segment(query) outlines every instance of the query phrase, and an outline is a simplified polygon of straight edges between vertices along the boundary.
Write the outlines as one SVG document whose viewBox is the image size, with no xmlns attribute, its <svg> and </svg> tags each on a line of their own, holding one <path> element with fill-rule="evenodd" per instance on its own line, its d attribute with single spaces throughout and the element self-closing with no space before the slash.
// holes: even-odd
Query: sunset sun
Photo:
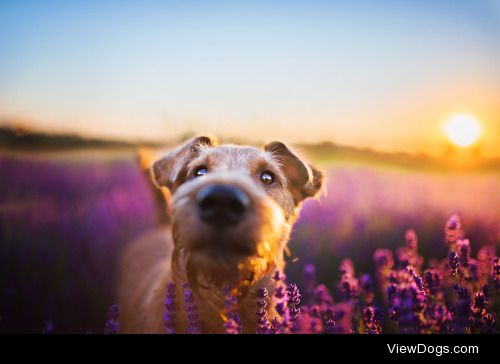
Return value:
<svg viewBox="0 0 500 364">
<path fill-rule="evenodd" d="M 459 114 L 451 117 L 447 120 L 444 126 L 444 133 L 448 140 L 454 144 L 460 147 L 464 148 L 472 145 L 477 142 L 481 134 L 482 129 L 480 123 L 477 119 L 472 116 L 463 114 Z"/>
</svg>

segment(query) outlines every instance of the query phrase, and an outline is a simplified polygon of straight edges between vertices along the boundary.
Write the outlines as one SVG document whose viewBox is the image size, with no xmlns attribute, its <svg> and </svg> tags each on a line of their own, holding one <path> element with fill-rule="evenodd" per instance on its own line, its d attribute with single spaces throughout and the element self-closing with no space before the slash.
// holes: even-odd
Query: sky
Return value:
<svg viewBox="0 0 500 364">
<path fill-rule="evenodd" d="M 91 136 L 168 141 L 185 134 L 206 132 L 223 137 L 261 141 L 317 142 L 326 141 L 387 151 L 439 154 L 447 147 L 441 128 L 448 117 L 457 113 L 469 113 L 482 123 L 481 154 L 500 157 L 500 0 L 442 0 L 258 1 L 65 1 L 1 0 L 0 5 L 0 120 L 21 122 L 37 129 L 59 132 L 75 132 Z"/>
</svg>

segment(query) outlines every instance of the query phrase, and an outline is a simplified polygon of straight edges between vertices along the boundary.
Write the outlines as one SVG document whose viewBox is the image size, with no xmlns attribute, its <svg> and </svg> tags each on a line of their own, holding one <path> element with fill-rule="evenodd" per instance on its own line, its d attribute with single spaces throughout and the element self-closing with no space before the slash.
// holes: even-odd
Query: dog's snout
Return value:
<svg viewBox="0 0 500 364">
<path fill-rule="evenodd" d="M 220 184 L 208 186 L 202 189 L 197 196 L 197 205 L 200 218 L 206 223 L 220 227 L 238 224 L 242 219 L 250 203 L 248 196 L 240 189 L 231 185 Z"/>
</svg>

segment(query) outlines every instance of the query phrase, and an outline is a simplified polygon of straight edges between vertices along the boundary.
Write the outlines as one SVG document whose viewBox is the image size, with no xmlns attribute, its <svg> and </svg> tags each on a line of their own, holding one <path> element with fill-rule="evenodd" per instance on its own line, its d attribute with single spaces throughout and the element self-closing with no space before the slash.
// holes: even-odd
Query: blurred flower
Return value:
<svg viewBox="0 0 500 364">
<path fill-rule="evenodd" d="M 279 334 L 280 332 L 281 325 L 277 317 L 276 317 L 272 320 L 269 332 L 272 334 Z"/>
<path fill-rule="evenodd" d="M 431 333 L 440 333 L 442 334 L 449 333 L 451 329 L 451 324 L 453 320 L 453 315 L 451 311 L 447 308 L 445 304 L 441 303 L 432 303 L 434 304 L 429 304 L 426 308 L 425 316 L 428 321 L 428 327 Z"/>
<path fill-rule="evenodd" d="M 316 269 L 314 265 L 312 264 L 306 264 L 303 270 L 302 283 L 304 289 L 303 291 L 305 296 L 308 303 L 311 303 L 313 296 L 314 287 L 316 286 Z"/>
<path fill-rule="evenodd" d="M 229 285 L 225 285 L 223 289 L 224 297 L 224 303 L 225 315 L 227 319 L 224 326 L 227 334 L 242 334 L 242 329 L 241 320 L 237 308 L 238 304 L 237 300 L 236 293 Z"/>
<path fill-rule="evenodd" d="M 492 245 L 487 245 L 480 248 L 477 255 L 477 258 L 479 262 L 479 284 L 484 285 L 488 280 L 490 273 L 493 260 L 496 255 L 496 247 Z"/>
<path fill-rule="evenodd" d="M 355 276 L 355 272 L 354 265 L 351 259 L 345 259 L 341 262 L 339 270 L 341 275 L 345 275 L 350 277 L 354 277 Z"/>
<path fill-rule="evenodd" d="M 496 257 L 494 258 L 493 259 L 492 270 L 491 277 L 492 275 L 492 280 L 496 288 L 500 288 L 500 258 Z"/>
<path fill-rule="evenodd" d="M 115 305 L 110 306 L 107 312 L 107 322 L 106 320 L 104 332 L 106 334 L 118 334 L 120 329 L 119 320 L 119 307 L 117 304 L 113 304 Z"/>
<path fill-rule="evenodd" d="M 164 324 L 167 334 L 175 334 L 176 314 L 175 306 L 176 304 L 175 291 L 176 287 L 174 283 L 169 283 L 167 286 L 167 292 L 165 301 Z"/>
<path fill-rule="evenodd" d="M 53 324 L 52 320 L 46 320 L 44 323 L 43 329 L 42 330 L 42 334 L 52 334 L 53 332 Z"/>
<path fill-rule="evenodd" d="M 323 329 L 322 317 L 322 313 L 321 309 L 319 305 L 313 305 L 305 308 L 309 309 L 307 311 L 307 312 L 309 319 L 309 331 L 312 333 L 322 333 Z"/>
<path fill-rule="evenodd" d="M 456 251 L 458 255 L 459 259 L 459 262 L 462 267 L 467 268 L 469 264 L 470 254 L 470 243 L 468 239 L 460 239 L 456 241 Z"/>
<path fill-rule="evenodd" d="M 240 325 L 237 321 L 232 318 L 227 318 L 227 320 L 224 325 L 225 333 L 228 334 L 241 334 L 241 329 Z"/>
<path fill-rule="evenodd" d="M 418 238 L 416 233 L 414 229 L 408 229 L 405 233 L 405 245 L 407 249 L 411 251 L 416 252 L 418 247 Z"/>
<path fill-rule="evenodd" d="M 374 307 L 370 306 L 363 309 L 363 317 L 365 329 L 366 334 L 381 334 L 382 332 L 382 327 L 380 323 L 380 321 L 377 317 L 376 311 Z"/>
<path fill-rule="evenodd" d="M 406 269 L 407 266 L 410 265 L 410 257 L 406 248 L 405 247 L 401 247 L 397 249 L 396 250 L 397 269 Z"/>
<path fill-rule="evenodd" d="M 377 269 L 392 269 L 394 265 L 393 255 L 391 250 L 387 249 L 377 249 L 374 254 L 374 258 L 375 264 Z"/>
<path fill-rule="evenodd" d="M 415 283 L 411 283 L 407 284 L 401 284 L 397 289 L 396 300 L 395 298 L 394 307 L 398 323 L 399 333 L 420 333 L 422 328 L 423 322 L 424 297 L 418 287 Z"/>
<path fill-rule="evenodd" d="M 460 269 L 459 262 L 459 258 L 456 252 L 453 251 L 449 253 L 448 259 L 449 263 L 449 268 L 450 266 L 452 276 L 456 276 L 459 273 Z"/>
<path fill-rule="evenodd" d="M 424 272 L 423 279 L 426 288 L 429 295 L 435 296 L 442 291 L 443 280 L 443 276 L 439 270 L 437 269 L 428 269 Z"/>
<path fill-rule="evenodd" d="M 453 214 L 446 223 L 444 231 L 445 233 L 445 241 L 448 246 L 452 248 L 456 241 L 463 236 L 462 227 L 461 223 L 460 218 L 457 214 Z"/>
<path fill-rule="evenodd" d="M 374 260 L 376 268 L 376 276 L 377 284 L 382 294 L 385 295 L 389 283 L 388 279 L 391 272 L 394 266 L 394 262 L 393 255 L 392 251 L 388 249 L 377 249 L 374 253 Z"/>
<path fill-rule="evenodd" d="M 417 274 L 412 266 L 408 266 L 407 269 L 408 272 L 417 286 L 420 291 L 423 292 L 425 291 L 425 287 L 423 279 Z"/>
<path fill-rule="evenodd" d="M 468 273 L 467 278 L 466 276 L 467 281 L 474 283 L 479 282 L 480 276 L 479 269 L 479 265 L 478 261 L 474 259 L 470 259 L 468 263 L 468 267 L 467 271 Z"/>
<path fill-rule="evenodd" d="M 198 307 L 196 304 L 193 292 L 189 287 L 188 283 L 183 284 L 184 292 L 184 307 L 186 311 L 188 320 L 187 334 L 201 334 L 201 324 L 200 326 Z"/>
<path fill-rule="evenodd" d="M 344 259 L 341 263 L 340 267 L 340 271 L 341 277 L 338 287 L 340 296 L 344 300 L 354 299 L 357 295 L 359 290 L 359 286 L 358 281 L 355 276 L 355 272 L 353 262 L 349 259 Z"/>
<path fill-rule="evenodd" d="M 273 276 L 276 285 L 275 290 L 273 296 L 273 303 L 276 310 L 279 316 L 280 327 L 280 331 L 286 332 L 288 328 L 289 324 L 289 314 L 287 305 L 288 299 L 288 295 L 287 288 L 284 282 L 286 276 L 278 270 L 276 270 Z"/>
<path fill-rule="evenodd" d="M 325 329 L 324 330 L 326 334 L 333 334 L 337 333 L 337 329 L 333 310 L 330 306 L 323 314 L 323 318 L 324 324 Z"/>
<path fill-rule="evenodd" d="M 257 319 L 257 328 L 256 332 L 259 334 L 264 334 L 268 332 L 270 326 L 267 315 L 268 294 L 268 290 L 265 288 L 259 288 L 257 294 L 258 299 L 257 300 L 257 313 L 256 311 Z"/>
<path fill-rule="evenodd" d="M 469 291 L 464 287 L 458 284 L 454 286 L 457 294 L 457 301 L 454 308 L 453 325 L 452 329 L 454 333 L 466 333 L 469 328 L 471 312 L 471 300 Z"/>
<path fill-rule="evenodd" d="M 326 324 L 325 333 L 328 334 L 334 334 L 336 330 L 336 328 L 335 321 L 331 318 L 327 320 Z"/>
<path fill-rule="evenodd" d="M 315 302 L 319 305 L 329 305 L 333 304 L 333 299 L 329 292 L 328 288 L 325 285 L 321 284 L 317 286 L 316 286 L 314 290 L 314 298 Z"/>
<path fill-rule="evenodd" d="M 360 299 L 361 298 L 364 302 L 365 305 L 372 305 L 373 302 L 375 297 L 375 285 L 373 280 L 370 275 L 366 274 L 363 274 L 359 279 L 359 284 L 361 295 Z"/>
<path fill-rule="evenodd" d="M 298 288 L 296 284 L 290 283 L 288 289 L 288 305 L 290 317 L 290 322 L 291 330 L 293 333 L 297 332 L 298 326 L 298 322 L 300 319 L 300 304 L 301 296 Z"/>
</svg>

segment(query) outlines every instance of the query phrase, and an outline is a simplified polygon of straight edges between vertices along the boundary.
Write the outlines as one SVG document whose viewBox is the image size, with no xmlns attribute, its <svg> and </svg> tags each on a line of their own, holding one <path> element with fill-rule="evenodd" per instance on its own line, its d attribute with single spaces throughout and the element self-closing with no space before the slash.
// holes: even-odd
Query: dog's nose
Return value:
<svg viewBox="0 0 500 364">
<path fill-rule="evenodd" d="M 250 204 L 249 199 L 245 193 L 234 186 L 221 184 L 208 186 L 202 189 L 197 196 L 197 205 L 200 218 L 206 223 L 220 227 L 239 224 Z"/>
</svg>

